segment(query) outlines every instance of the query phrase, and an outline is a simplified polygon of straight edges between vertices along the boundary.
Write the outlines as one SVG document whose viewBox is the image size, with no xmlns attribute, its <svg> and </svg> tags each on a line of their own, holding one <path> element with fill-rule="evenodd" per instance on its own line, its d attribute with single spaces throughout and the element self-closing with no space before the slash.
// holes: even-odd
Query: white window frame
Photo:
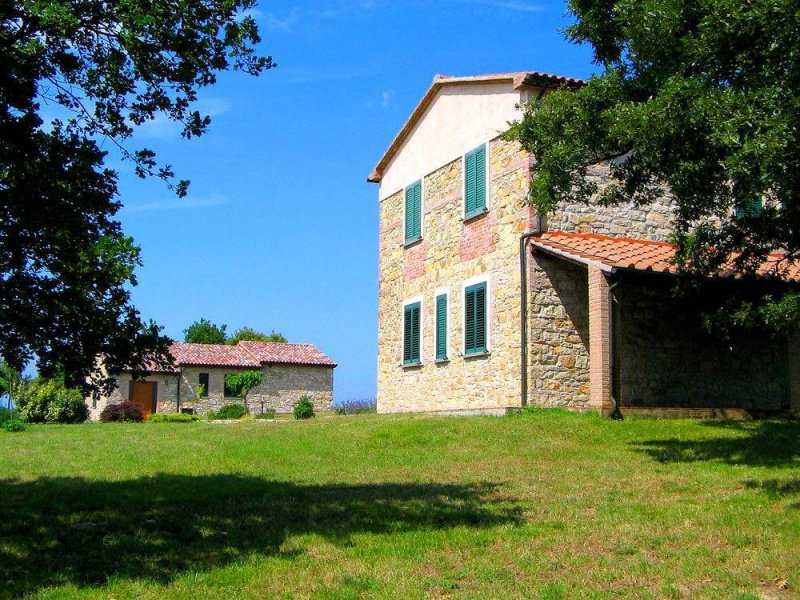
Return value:
<svg viewBox="0 0 800 600">
<path fill-rule="evenodd" d="M 403 368 L 418 368 L 424 364 L 424 304 L 422 294 L 403 300 L 400 315 L 400 338 L 401 342 L 400 355 L 400 363 Z M 404 324 L 405 310 L 407 306 L 418 302 L 420 306 L 420 339 L 419 358 L 420 362 L 417 364 L 404 364 Z"/>
<path fill-rule="evenodd" d="M 492 329 L 491 325 L 492 321 L 492 292 L 491 279 L 489 274 L 482 274 L 466 280 L 462 281 L 461 300 L 461 308 L 462 332 L 460 344 L 461 350 L 461 355 L 467 357 L 480 356 L 491 353 L 492 347 Z M 485 282 L 486 288 L 486 349 L 485 353 L 475 354 L 467 354 L 466 347 L 466 322 L 465 313 L 466 307 L 465 296 L 467 287 Z"/>
<path fill-rule="evenodd" d="M 452 322 L 450 296 L 449 287 L 441 287 L 435 289 L 434 296 L 434 331 L 433 358 L 435 362 L 448 362 L 451 358 L 451 348 L 450 343 Z M 436 310 L 436 304 L 437 298 L 441 295 L 445 295 L 446 299 L 446 345 L 446 359 L 437 359 L 436 354 L 436 350 L 438 342 L 436 338 L 436 332 L 438 329 Z"/>
<path fill-rule="evenodd" d="M 461 179 L 462 205 L 461 216 L 462 222 L 471 221 L 490 211 L 491 207 L 490 192 L 491 188 L 490 157 L 491 139 L 477 145 L 463 153 L 461 157 Z M 485 207 L 484 211 L 470 216 L 466 216 L 466 154 L 477 149 L 482 145 L 485 146 Z"/>
</svg>

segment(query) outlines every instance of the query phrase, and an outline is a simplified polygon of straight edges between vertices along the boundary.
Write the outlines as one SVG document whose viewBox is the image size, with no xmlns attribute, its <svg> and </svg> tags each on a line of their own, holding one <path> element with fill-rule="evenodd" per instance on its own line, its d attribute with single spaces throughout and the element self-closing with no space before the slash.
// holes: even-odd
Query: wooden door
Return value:
<svg viewBox="0 0 800 600">
<path fill-rule="evenodd" d="M 143 414 L 146 418 L 156 410 L 157 382 L 137 382 L 131 382 L 131 393 L 130 397 L 132 402 L 138 405 L 141 409 Z"/>
</svg>

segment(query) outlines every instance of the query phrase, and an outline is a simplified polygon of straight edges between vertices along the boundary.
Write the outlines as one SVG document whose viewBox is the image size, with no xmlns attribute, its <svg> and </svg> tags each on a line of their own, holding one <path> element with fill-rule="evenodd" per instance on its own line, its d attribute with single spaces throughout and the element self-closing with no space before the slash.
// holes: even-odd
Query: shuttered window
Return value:
<svg viewBox="0 0 800 600">
<path fill-rule="evenodd" d="M 486 282 L 467 287 L 465 291 L 465 354 L 470 354 L 483 353 L 487 351 L 486 337 L 487 317 L 486 305 L 487 301 L 486 294 Z"/>
<path fill-rule="evenodd" d="M 465 155 L 465 218 L 471 217 L 486 211 L 486 146 L 482 145 Z"/>
<path fill-rule="evenodd" d="M 421 239 L 421 180 L 409 186 L 405 190 L 405 243 L 410 243 L 415 241 Z"/>
<path fill-rule="evenodd" d="M 407 365 L 420 364 L 420 302 L 405 305 L 404 310 L 403 337 L 403 364 Z"/>
<path fill-rule="evenodd" d="M 209 393 L 209 373 L 200 373 L 198 379 L 198 385 L 202 388 L 201 397 L 208 397 Z"/>
<path fill-rule="evenodd" d="M 762 199 L 758 198 L 747 203 L 744 207 L 736 209 L 735 214 L 736 218 L 754 217 L 758 217 L 761 213 L 763 206 Z"/>
<path fill-rule="evenodd" d="M 441 294 L 436 297 L 436 360 L 445 360 L 448 358 L 447 353 L 447 301 L 448 299 L 446 294 Z"/>
</svg>

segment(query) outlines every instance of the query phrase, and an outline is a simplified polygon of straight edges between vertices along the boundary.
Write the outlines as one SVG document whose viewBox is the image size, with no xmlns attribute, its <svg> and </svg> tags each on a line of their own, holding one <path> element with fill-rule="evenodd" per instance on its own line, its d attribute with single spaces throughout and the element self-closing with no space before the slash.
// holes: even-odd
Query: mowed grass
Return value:
<svg viewBox="0 0 800 600">
<path fill-rule="evenodd" d="M 800 590 L 800 423 L 767 421 L 742 423 L 640 420 L 617 422 L 556 411 L 540 411 L 522 416 L 458 418 L 372 415 L 321 418 L 308 422 L 209 424 L 98 424 L 78 426 L 38 426 L 21 434 L 0 433 L 0 597 L 73 598 L 475 598 L 619 598 L 791 598 Z"/>
</svg>

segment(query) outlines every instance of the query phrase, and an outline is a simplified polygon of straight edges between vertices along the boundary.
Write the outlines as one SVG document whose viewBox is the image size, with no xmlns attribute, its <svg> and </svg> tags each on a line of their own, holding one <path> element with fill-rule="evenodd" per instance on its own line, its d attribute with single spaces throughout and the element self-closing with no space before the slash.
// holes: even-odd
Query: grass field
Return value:
<svg viewBox="0 0 800 600">
<path fill-rule="evenodd" d="M 273 423 L 37 426 L 24 433 L 0 433 L 0 597 L 75 598 L 357 598 L 361 597 L 614 598 L 794 598 L 800 589 L 800 423 L 766 421 L 745 423 L 639 420 L 616 422 L 555 411 L 541 411 L 523 416 L 459 418 L 366 415 Z"/>
</svg>

